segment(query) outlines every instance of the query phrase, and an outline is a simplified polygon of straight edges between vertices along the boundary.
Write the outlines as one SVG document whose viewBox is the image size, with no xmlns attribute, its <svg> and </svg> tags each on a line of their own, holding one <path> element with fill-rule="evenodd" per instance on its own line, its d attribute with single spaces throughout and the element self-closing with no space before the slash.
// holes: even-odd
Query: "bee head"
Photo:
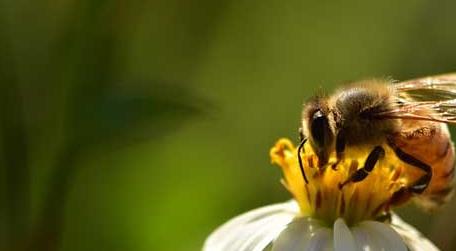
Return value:
<svg viewBox="0 0 456 251">
<path fill-rule="evenodd" d="M 314 151 L 318 156 L 320 165 L 323 165 L 327 163 L 331 149 L 333 145 L 335 134 L 333 130 L 331 125 L 331 121 L 333 117 L 326 101 L 322 99 L 318 99 L 308 103 L 305 107 L 303 113 L 302 127 L 303 129 L 304 137 L 307 137 Z"/>
</svg>

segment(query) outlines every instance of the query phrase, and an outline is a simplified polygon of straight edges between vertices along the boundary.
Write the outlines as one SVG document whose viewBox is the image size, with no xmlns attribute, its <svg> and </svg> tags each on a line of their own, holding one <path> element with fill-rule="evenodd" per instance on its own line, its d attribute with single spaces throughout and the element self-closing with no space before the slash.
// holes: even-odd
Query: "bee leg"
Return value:
<svg viewBox="0 0 456 251">
<path fill-rule="evenodd" d="M 350 182 L 359 182 L 365 179 L 371 171 L 372 171 L 376 164 L 379 159 L 384 156 L 385 152 L 382 146 L 376 146 L 369 154 L 365 162 L 364 167 L 355 171 L 347 180 L 340 184 L 339 185 L 340 190 L 343 186 L 344 186 Z"/>
<path fill-rule="evenodd" d="M 304 168 L 302 163 L 301 152 L 303 149 L 304 145 L 307 140 L 308 139 L 304 138 L 302 139 L 297 151 L 298 159 L 299 164 L 301 173 L 306 184 L 308 184 L 308 181 L 305 173 Z"/>
<path fill-rule="evenodd" d="M 388 139 L 388 144 L 393 150 L 398 158 L 402 161 L 406 163 L 422 170 L 426 173 L 411 185 L 411 186 L 406 188 L 409 192 L 417 194 L 420 194 L 424 192 L 424 191 L 428 186 L 432 178 L 432 171 L 431 166 L 402 151 L 397 145 L 395 145 L 393 141 L 389 140 Z"/>
<path fill-rule="evenodd" d="M 343 157 L 343 156 L 345 149 L 346 142 L 345 137 L 343 131 L 339 131 L 336 137 L 336 155 L 337 159 L 336 162 L 331 165 L 331 166 L 333 170 L 337 170 L 337 166 Z"/>
<path fill-rule="evenodd" d="M 413 192 L 411 191 L 409 187 L 401 187 L 398 191 L 394 192 L 391 197 L 387 203 L 385 208 L 386 208 L 387 212 L 392 205 L 396 206 L 401 205 L 408 201 L 411 197 Z"/>
</svg>

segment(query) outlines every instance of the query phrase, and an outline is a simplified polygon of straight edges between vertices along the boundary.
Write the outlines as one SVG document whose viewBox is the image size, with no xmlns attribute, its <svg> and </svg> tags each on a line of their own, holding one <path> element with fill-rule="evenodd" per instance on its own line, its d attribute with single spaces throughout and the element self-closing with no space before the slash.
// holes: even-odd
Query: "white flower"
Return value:
<svg viewBox="0 0 456 251">
<path fill-rule="evenodd" d="M 280 139 L 270 151 L 271 161 L 281 167 L 284 176 L 281 182 L 295 199 L 289 202 L 268 206 L 248 212 L 229 221 L 210 235 L 204 246 L 204 251 L 380 251 L 439 251 L 436 247 L 411 226 L 402 221 L 391 209 L 408 201 L 411 197 L 401 200 L 393 199 L 396 192 L 410 184 L 411 179 L 402 169 L 399 159 L 390 158 L 386 161 L 380 161 L 362 182 L 346 182 L 352 173 L 365 164 L 366 154 L 362 148 L 352 152 L 339 161 L 330 160 L 325 166 L 319 167 L 318 158 L 308 144 L 304 145 L 301 164 L 298 160 L 298 150 L 288 139 Z M 379 221 L 382 216 L 391 215 L 390 221 Z M 301 171 L 307 173 L 308 182 L 304 182 Z"/>
<path fill-rule="evenodd" d="M 337 219 L 332 226 L 326 226 L 324 222 L 311 217 L 300 217 L 300 210 L 298 205 L 294 200 L 289 202 L 267 206 L 247 212 L 229 221 L 220 227 L 209 236 L 205 243 L 203 251 L 261 251 L 265 250 L 278 251 L 408 251 L 439 251 L 435 246 L 415 229 L 401 220 L 398 216 L 393 214 L 391 223 L 383 223 L 369 220 L 360 222 L 349 228 L 342 218 Z"/>
</svg>

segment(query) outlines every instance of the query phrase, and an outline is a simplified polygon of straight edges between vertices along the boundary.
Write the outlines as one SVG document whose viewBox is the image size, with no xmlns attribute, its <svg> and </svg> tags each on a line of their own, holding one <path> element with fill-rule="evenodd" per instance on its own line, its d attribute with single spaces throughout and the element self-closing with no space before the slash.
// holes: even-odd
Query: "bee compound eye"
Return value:
<svg viewBox="0 0 456 251">
<path fill-rule="evenodd" d="M 321 110 L 317 110 L 312 116 L 311 125 L 311 131 L 312 137 L 315 143 L 319 146 L 323 146 L 328 141 L 330 136 L 330 132 L 328 120 Z"/>
</svg>

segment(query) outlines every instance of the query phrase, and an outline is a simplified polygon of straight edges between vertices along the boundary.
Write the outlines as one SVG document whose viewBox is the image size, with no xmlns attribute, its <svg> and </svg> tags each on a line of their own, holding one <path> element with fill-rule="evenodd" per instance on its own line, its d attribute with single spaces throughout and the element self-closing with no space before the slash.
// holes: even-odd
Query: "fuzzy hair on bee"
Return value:
<svg viewBox="0 0 456 251">
<path fill-rule="evenodd" d="M 364 165 L 351 174 L 349 178 L 340 185 L 340 189 L 353 182 L 362 182 L 375 167 L 378 162 L 389 160 L 387 154 L 393 154 L 406 166 L 410 173 L 419 173 L 411 184 L 400 189 L 392 197 L 390 203 L 394 205 L 403 203 L 411 198 L 417 198 L 427 210 L 433 210 L 446 202 L 452 194 L 455 159 L 454 147 L 448 132 L 447 124 L 456 124 L 456 74 L 449 74 L 395 83 L 391 80 L 376 79 L 357 82 L 341 88 L 331 96 L 320 95 L 313 98 L 304 105 L 301 122 L 300 133 L 302 145 L 307 140 L 318 158 L 319 168 L 329 166 L 336 168 L 338 162 L 347 157 L 345 153 L 350 149 L 369 149 Z M 336 157 L 334 163 L 329 163 L 330 157 L 334 152 Z M 303 168 L 302 174 L 307 182 Z"/>
</svg>

